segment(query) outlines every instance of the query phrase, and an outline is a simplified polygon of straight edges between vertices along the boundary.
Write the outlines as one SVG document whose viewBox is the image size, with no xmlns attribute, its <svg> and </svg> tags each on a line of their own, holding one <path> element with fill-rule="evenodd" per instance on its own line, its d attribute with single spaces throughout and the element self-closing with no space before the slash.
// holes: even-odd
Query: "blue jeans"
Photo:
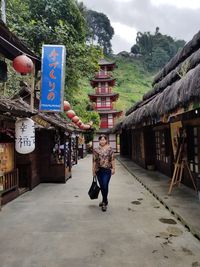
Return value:
<svg viewBox="0 0 200 267">
<path fill-rule="evenodd" d="M 106 204 L 108 203 L 108 198 L 107 200 L 108 194 L 108 189 L 109 183 L 111 176 L 111 169 L 101 168 L 97 171 L 96 175 L 97 173 L 97 178 L 101 189 L 102 197 L 103 197 L 102 202 Z"/>
</svg>

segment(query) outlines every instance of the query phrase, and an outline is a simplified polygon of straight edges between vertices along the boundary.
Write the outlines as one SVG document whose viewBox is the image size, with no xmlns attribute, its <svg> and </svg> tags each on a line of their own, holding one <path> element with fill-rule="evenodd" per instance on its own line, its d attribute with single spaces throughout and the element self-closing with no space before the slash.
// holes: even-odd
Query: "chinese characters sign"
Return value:
<svg viewBox="0 0 200 267">
<path fill-rule="evenodd" d="M 18 153 L 23 154 L 27 154 L 32 152 L 35 148 L 35 130 L 34 121 L 28 118 L 24 119 L 20 119 L 16 121 L 15 126 L 15 148 Z"/>
<path fill-rule="evenodd" d="M 42 111 L 59 112 L 63 111 L 63 98 L 64 92 L 65 70 L 65 59 L 66 55 L 65 46 L 59 45 L 43 45 L 42 52 L 42 78 L 41 89 L 40 106 L 40 110 Z"/>
</svg>

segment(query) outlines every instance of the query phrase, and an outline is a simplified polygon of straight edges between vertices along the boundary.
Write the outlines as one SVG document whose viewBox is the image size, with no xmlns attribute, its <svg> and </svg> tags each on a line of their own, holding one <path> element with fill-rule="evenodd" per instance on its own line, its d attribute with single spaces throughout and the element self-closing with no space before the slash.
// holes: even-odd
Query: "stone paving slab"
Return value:
<svg viewBox="0 0 200 267">
<path fill-rule="evenodd" d="M 102 212 L 98 205 L 100 200 L 90 200 L 87 194 L 92 178 L 92 156 L 88 156 L 79 161 L 78 165 L 73 167 L 72 178 L 65 184 L 41 184 L 37 187 L 4 206 L 0 214 L 0 267 L 123 267 L 189 267 L 195 267 L 200 266 L 200 243 L 164 206 L 145 189 L 121 163 L 116 162 L 116 174 L 111 178 L 108 211 Z"/>
<path fill-rule="evenodd" d="M 174 187 L 172 191 L 171 195 L 168 195 L 169 185 L 169 177 L 166 176 L 158 172 L 154 171 L 150 171 L 146 170 L 139 166 L 129 159 L 119 156 L 117 158 L 130 173 L 148 190 L 167 208 L 169 209 L 171 213 L 177 217 L 184 225 L 190 229 L 194 236 L 200 239 L 200 202 L 197 195 L 195 191 L 183 185 L 182 183 L 180 187 Z"/>
</svg>

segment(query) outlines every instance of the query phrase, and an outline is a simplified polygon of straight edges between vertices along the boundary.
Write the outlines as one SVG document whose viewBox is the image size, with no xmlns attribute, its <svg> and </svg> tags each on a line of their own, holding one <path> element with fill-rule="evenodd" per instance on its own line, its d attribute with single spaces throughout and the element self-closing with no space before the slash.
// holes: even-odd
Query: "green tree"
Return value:
<svg viewBox="0 0 200 267">
<path fill-rule="evenodd" d="M 157 70 L 164 66 L 166 63 L 167 62 L 169 61 L 170 57 L 166 51 L 160 47 L 158 47 L 153 50 L 152 55 L 149 66 L 150 71 L 151 70 Z"/>
<path fill-rule="evenodd" d="M 110 21 L 106 15 L 92 10 L 88 10 L 86 13 L 86 17 L 88 28 L 87 40 L 92 44 L 96 42 L 101 47 L 103 48 L 104 54 L 109 55 L 112 51 L 112 49 L 111 40 L 114 34 L 114 30 L 110 23 Z"/>
<path fill-rule="evenodd" d="M 64 1 L 56 0 L 26 0 L 22 1 L 16 0 L 8 0 L 7 6 L 8 22 L 9 27 L 21 37 L 31 49 L 35 51 L 39 55 L 41 55 L 42 44 L 62 44 L 66 46 L 67 54 L 66 61 L 67 65 L 66 72 L 66 87 L 65 94 L 69 101 L 78 90 L 78 81 L 82 76 L 89 75 L 96 69 L 98 65 L 97 63 L 100 56 L 100 50 L 95 47 L 88 46 L 86 43 L 86 30 L 87 32 L 86 22 L 80 7 L 75 0 L 62 0 Z"/>
<path fill-rule="evenodd" d="M 136 39 L 136 43 L 139 48 L 140 53 L 143 55 L 150 55 L 152 52 L 153 48 L 153 44 L 152 35 L 151 36 L 150 32 L 146 32 L 144 33 L 138 32 L 137 35 Z"/>
<path fill-rule="evenodd" d="M 152 71 L 152 70 L 156 71 L 161 68 L 176 54 L 178 50 L 184 46 L 185 42 L 186 41 L 180 40 L 175 40 L 170 36 L 161 34 L 159 31 L 159 27 L 156 27 L 155 33 L 153 35 L 149 32 L 143 32 L 145 33 L 138 32 L 137 35 L 136 40 L 136 44 L 132 46 L 131 51 L 133 53 L 138 54 L 140 53 L 143 57 L 143 61 L 144 65 L 148 70 Z"/>
<path fill-rule="evenodd" d="M 140 49 L 139 45 L 136 44 L 131 47 L 131 52 L 134 54 L 139 54 L 140 53 Z"/>
</svg>

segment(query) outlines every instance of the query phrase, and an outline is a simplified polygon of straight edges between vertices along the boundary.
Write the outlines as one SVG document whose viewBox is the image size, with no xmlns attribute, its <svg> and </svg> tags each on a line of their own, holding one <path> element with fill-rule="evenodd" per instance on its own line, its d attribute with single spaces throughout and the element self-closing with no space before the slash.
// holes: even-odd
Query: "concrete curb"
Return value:
<svg viewBox="0 0 200 267">
<path fill-rule="evenodd" d="M 171 214 L 187 228 L 194 236 L 196 238 L 199 240 L 200 240 L 200 232 L 195 229 L 194 228 L 191 224 L 186 221 L 176 210 L 166 203 L 166 201 L 155 192 L 148 186 L 144 183 L 142 179 L 134 174 L 134 172 L 130 170 L 130 169 L 120 158 L 120 156 L 116 156 L 116 158 L 128 171 L 137 181 L 155 197 L 165 208 L 169 210 Z"/>
</svg>

